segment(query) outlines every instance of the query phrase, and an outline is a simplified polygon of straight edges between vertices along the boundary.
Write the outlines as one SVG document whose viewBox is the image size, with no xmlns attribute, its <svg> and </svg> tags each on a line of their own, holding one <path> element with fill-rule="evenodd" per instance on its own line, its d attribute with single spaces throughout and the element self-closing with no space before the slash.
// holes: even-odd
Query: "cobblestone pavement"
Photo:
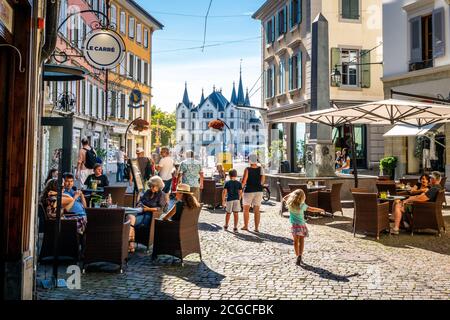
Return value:
<svg viewBox="0 0 450 320">
<path fill-rule="evenodd" d="M 127 271 L 123 274 L 103 271 L 89 272 L 81 276 L 81 290 L 58 289 L 49 291 L 38 287 L 37 299 L 224 299 L 424 299 L 450 299 L 450 231 L 440 237 L 431 234 L 411 235 L 403 233 L 398 236 L 382 235 L 379 241 L 361 235 L 354 237 L 351 231 L 351 217 L 354 209 L 345 209 L 344 215 L 333 218 L 309 219 L 310 236 L 306 241 L 303 267 L 296 266 L 288 219 L 279 216 L 279 203 L 273 202 L 263 206 L 262 220 L 259 234 L 252 232 L 233 233 L 222 229 L 224 215 L 222 211 L 202 211 L 199 224 L 203 263 L 195 253 L 187 258 L 183 267 L 176 258 L 162 257 L 153 263 L 143 247 L 130 258 Z M 38 266 L 38 281 L 51 273 L 51 266 Z M 445 219 L 448 231 L 450 227 L 450 212 L 446 210 Z M 60 275 L 67 278 L 62 267 Z"/>
</svg>

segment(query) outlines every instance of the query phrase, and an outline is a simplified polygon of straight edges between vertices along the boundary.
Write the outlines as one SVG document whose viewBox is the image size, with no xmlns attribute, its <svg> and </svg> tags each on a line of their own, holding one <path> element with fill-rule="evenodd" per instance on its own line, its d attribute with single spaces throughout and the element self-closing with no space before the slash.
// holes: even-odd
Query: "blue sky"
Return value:
<svg viewBox="0 0 450 320">
<path fill-rule="evenodd" d="M 202 87 L 205 89 L 205 96 L 212 92 L 213 84 L 218 89 L 222 88 L 225 96 L 230 99 L 233 80 L 238 84 L 240 59 L 242 64 L 244 88 L 251 88 L 261 75 L 261 22 L 250 17 L 266 0 L 213 0 L 209 14 L 206 36 L 206 46 L 203 52 L 201 48 L 189 50 L 177 50 L 184 48 L 201 47 L 203 43 L 204 25 L 204 18 L 211 0 L 137 0 L 148 12 L 164 25 L 164 29 L 153 34 L 153 76 L 152 80 L 153 92 L 153 99 L 152 103 L 166 111 L 174 111 L 177 103 L 181 101 L 184 89 L 185 80 L 187 81 L 190 100 L 197 104 L 200 99 Z M 251 97 L 252 105 L 260 107 L 260 90 Z M 251 95 L 262 85 L 259 80 L 251 93 Z M 221 44 L 229 41 L 240 41 L 235 43 Z M 203 16 L 194 17 L 185 15 Z M 218 45 L 209 47 L 207 45 Z"/>
</svg>

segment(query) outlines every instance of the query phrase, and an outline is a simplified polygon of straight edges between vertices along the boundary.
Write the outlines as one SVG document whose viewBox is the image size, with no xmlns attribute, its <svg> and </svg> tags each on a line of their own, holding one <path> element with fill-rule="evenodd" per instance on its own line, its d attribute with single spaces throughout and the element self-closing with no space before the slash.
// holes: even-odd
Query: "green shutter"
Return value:
<svg viewBox="0 0 450 320">
<path fill-rule="evenodd" d="M 371 68 L 370 61 L 370 51 L 368 50 L 361 50 L 361 87 L 364 88 L 370 88 L 370 80 L 371 76 L 370 73 L 370 66 Z"/>
<path fill-rule="evenodd" d="M 298 24 L 301 24 L 302 20 L 302 5 L 303 1 L 302 0 L 298 0 Z"/>
<path fill-rule="evenodd" d="M 341 69 L 341 65 L 340 67 L 341 61 L 340 63 L 341 53 L 339 48 L 331 48 L 331 64 L 330 69 L 331 67 L 330 74 L 332 74 L 336 65 L 339 72 Z M 340 86 L 340 84 L 335 82 L 331 76 L 331 82 L 330 80 L 331 86 L 335 87 Z"/>
<path fill-rule="evenodd" d="M 302 71 L 302 51 L 299 51 L 298 56 L 298 62 L 297 60 L 298 66 L 298 88 L 301 89 L 302 87 L 303 82 Z"/>
</svg>

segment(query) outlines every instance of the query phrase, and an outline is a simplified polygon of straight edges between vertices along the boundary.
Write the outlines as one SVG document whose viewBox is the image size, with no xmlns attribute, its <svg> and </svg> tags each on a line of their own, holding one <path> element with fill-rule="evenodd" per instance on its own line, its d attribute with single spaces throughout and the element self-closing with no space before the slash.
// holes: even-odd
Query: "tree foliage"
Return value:
<svg viewBox="0 0 450 320">
<path fill-rule="evenodd" d="M 160 140 L 161 146 L 167 146 L 171 147 L 174 142 L 172 138 L 176 128 L 176 117 L 175 112 L 165 112 L 153 105 L 151 108 L 151 112 L 152 116 L 151 119 L 152 141 L 152 149 L 154 149 L 157 140 L 158 130 L 160 135 Z"/>
</svg>

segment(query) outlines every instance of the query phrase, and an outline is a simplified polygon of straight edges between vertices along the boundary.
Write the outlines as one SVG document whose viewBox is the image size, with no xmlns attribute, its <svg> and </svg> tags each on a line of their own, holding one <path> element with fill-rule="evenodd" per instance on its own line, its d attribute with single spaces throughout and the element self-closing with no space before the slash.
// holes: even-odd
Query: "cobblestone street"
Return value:
<svg viewBox="0 0 450 320">
<path fill-rule="evenodd" d="M 309 219 L 310 237 L 306 239 L 303 268 L 296 266 L 288 219 L 279 216 L 279 203 L 272 202 L 263 206 L 262 220 L 259 234 L 248 232 L 235 233 L 223 230 L 224 215 L 221 210 L 211 211 L 203 209 L 199 224 L 203 263 L 195 253 L 187 258 L 183 267 L 175 258 L 161 257 L 154 263 L 142 247 L 131 257 L 125 273 L 89 271 L 81 276 L 81 290 L 58 289 L 54 290 L 42 289 L 38 284 L 38 299 L 214 299 L 421 299 L 450 299 L 450 231 L 440 237 L 430 234 L 411 234 L 402 233 L 398 236 L 382 235 L 379 241 L 360 235 L 354 237 L 351 228 L 353 209 L 345 209 L 344 217 Z M 38 281 L 51 275 L 51 265 L 38 267 Z M 447 231 L 450 227 L 449 210 L 444 212 Z M 66 277 L 65 269 L 61 268 L 60 277 Z"/>
</svg>

